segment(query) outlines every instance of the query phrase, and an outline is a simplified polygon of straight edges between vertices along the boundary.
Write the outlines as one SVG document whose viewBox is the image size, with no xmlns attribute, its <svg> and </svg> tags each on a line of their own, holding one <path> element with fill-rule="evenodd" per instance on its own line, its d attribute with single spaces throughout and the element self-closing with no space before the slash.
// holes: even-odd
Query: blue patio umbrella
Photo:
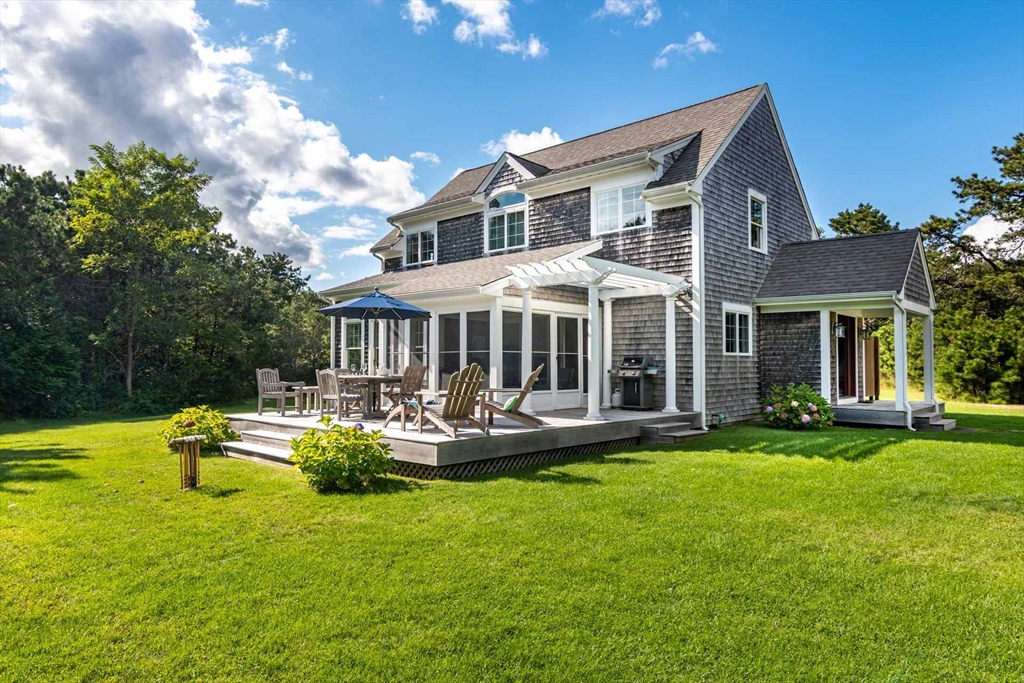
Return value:
<svg viewBox="0 0 1024 683">
<path fill-rule="evenodd" d="M 431 314 L 425 310 L 380 292 L 375 288 L 372 293 L 319 309 L 318 312 L 329 316 L 367 320 L 367 319 L 386 320 L 408 320 L 429 318 Z"/>
</svg>

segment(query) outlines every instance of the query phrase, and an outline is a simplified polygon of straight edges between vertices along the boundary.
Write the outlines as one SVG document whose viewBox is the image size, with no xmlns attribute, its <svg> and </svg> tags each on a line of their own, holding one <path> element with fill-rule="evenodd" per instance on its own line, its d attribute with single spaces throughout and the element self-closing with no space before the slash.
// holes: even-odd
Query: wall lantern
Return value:
<svg viewBox="0 0 1024 683">
<path fill-rule="evenodd" d="M 846 327 L 845 323 L 841 321 L 836 321 L 832 327 L 833 333 L 836 338 L 845 338 Z"/>
</svg>

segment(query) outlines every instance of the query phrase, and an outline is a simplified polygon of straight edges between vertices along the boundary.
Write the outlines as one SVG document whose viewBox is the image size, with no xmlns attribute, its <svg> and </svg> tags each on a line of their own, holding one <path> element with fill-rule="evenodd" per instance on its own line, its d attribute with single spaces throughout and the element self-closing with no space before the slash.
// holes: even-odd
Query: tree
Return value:
<svg viewBox="0 0 1024 683">
<path fill-rule="evenodd" d="M 899 230 L 899 223 L 892 223 L 884 213 L 869 204 L 860 203 L 855 210 L 843 210 L 835 217 L 829 220 L 829 226 L 837 236 L 843 237 L 848 236 L 874 234 L 893 232 Z"/>
<path fill-rule="evenodd" d="M 128 396 L 133 394 L 137 353 L 166 319 L 165 315 L 170 291 L 167 284 L 186 257 L 206 249 L 216 238 L 215 227 L 221 217 L 218 210 L 204 206 L 198 196 L 212 178 L 196 172 L 198 161 L 190 161 L 181 155 L 170 157 L 139 142 L 122 152 L 111 143 L 92 147 L 91 166 L 72 187 L 71 206 L 72 249 L 80 258 L 81 268 L 106 290 L 106 323 L 102 332 L 94 336 L 94 343 L 118 361 Z"/>
</svg>

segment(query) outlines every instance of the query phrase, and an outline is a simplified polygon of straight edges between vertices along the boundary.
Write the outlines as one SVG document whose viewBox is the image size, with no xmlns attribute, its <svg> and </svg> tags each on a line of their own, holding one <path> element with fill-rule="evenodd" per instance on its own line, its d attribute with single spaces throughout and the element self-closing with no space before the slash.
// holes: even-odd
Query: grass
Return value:
<svg viewBox="0 0 1024 683">
<path fill-rule="evenodd" d="M 202 489 L 178 493 L 176 458 L 156 441 L 157 420 L 0 423 L 0 681 L 682 681 L 695 680 L 1004 681 L 1024 678 L 1024 422 L 1019 411 L 957 407 L 978 431 L 939 433 L 842 429 L 800 435 L 751 426 L 724 428 L 686 446 L 632 450 L 499 476 L 426 484 L 396 479 L 367 494 L 320 496 L 305 488 L 299 473 L 220 458 L 204 458 Z"/>
</svg>

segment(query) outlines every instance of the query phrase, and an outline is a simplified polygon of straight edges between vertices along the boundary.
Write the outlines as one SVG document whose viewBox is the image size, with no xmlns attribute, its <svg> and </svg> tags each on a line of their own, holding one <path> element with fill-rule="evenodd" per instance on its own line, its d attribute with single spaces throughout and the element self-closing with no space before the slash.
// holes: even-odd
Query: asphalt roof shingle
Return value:
<svg viewBox="0 0 1024 683">
<path fill-rule="evenodd" d="M 442 291 L 477 286 L 482 286 L 509 276 L 508 266 L 555 259 L 594 243 L 592 240 L 540 249 L 501 254 L 452 263 L 430 266 L 417 269 L 383 273 L 325 290 L 320 294 L 333 297 L 344 296 L 345 292 L 376 287 L 393 296 Z"/>
<path fill-rule="evenodd" d="M 901 292 L 917 246 L 918 229 L 881 234 L 827 239 L 786 244 L 779 251 L 757 295 L 758 299 L 839 294 L 852 294 L 882 292 Z"/>
<path fill-rule="evenodd" d="M 641 152 L 654 150 L 697 133 L 702 135 L 689 144 L 696 156 L 679 168 L 679 174 L 692 176 L 680 178 L 677 182 L 693 180 L 709 161 L 765 86 L 761 84 L 737 92 L 529 153 L 517 156 L 520 160 L 547 170 L 545 174 L 562 172 Z M 464 171 L 454 178 L 423 204 L 390 217 L 397 220 L 410 211 L 472 196 L 494 165 L 490 164 Z"/>
</svg>

